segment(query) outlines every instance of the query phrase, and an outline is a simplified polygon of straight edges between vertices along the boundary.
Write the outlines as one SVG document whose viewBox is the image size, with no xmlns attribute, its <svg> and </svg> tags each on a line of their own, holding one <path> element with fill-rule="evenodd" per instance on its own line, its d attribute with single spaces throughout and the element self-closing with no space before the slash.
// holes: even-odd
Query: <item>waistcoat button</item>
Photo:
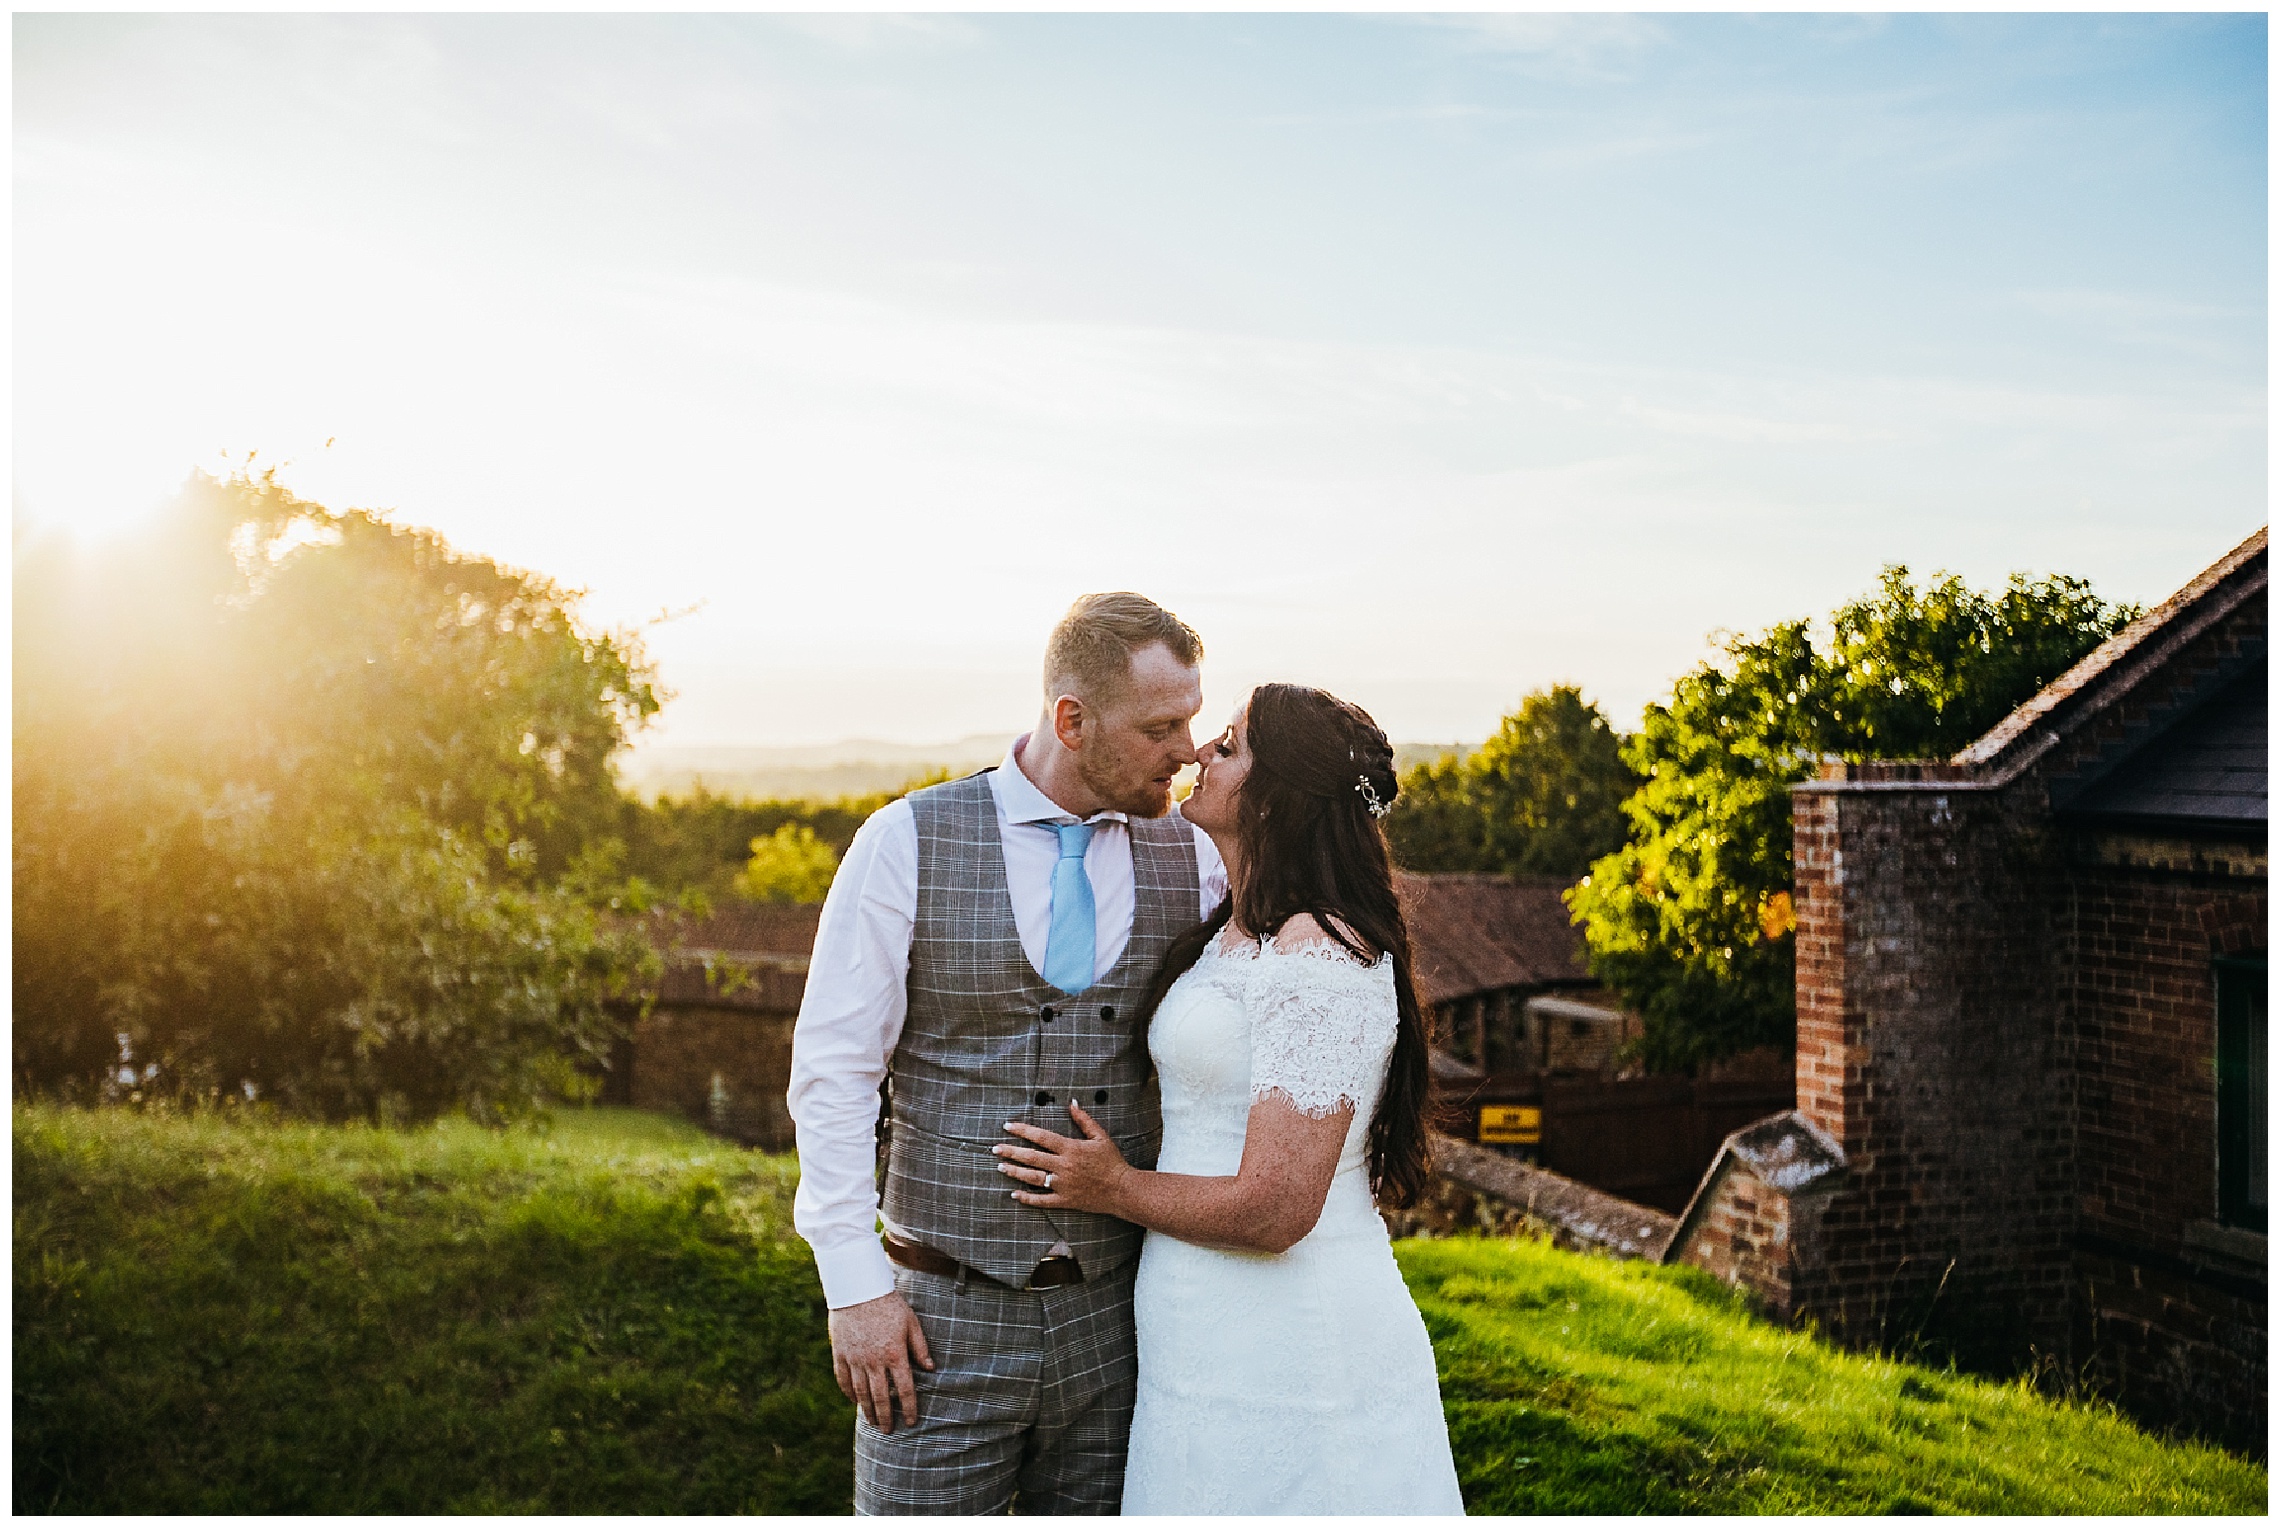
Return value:
<svg viewBox="0 0 2280 1528">
<path fill-rule="evenodd" d="M 1047 1091 L 1040 1091 L 1035 1094 L 1034 1101 L 1037 1106 L 1048 1106 L 1052 1101 L 1052 1094 Z"/>
<path fill-rule="evenodd" d="M 1096 1104 L 1105 1104 L 1108 1100 L 1108 1092 L 1104 1089 L 1100 1089 L 1095 1091 L 1094 1100 Z"/>
<path fill-rule="evenodd" d="M 1056 1016 L 1055 1011 L 1049 1004 L 1040 1008 L 1039 1012 L 1041 1020 L 1045 1022 L 1051 1022 Z"/>
<path fill-rule="evenodd" d="M 1116 1015 L 1115 1007 L 1103 1005 L 1100 1010 L 1100 1018 L 1107 1022 L 1114 1022 Z"/>
</svg>

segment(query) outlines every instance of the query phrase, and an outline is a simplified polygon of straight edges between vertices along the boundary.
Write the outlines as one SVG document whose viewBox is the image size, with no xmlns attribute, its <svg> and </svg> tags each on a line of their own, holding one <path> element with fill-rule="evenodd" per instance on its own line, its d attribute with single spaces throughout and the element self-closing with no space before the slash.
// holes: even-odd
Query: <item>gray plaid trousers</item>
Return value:
<svg viewBox="0 0 2280 1528">
<path fill-rule="evenodd" d="M 860 1514 L 1115 1514 L 1119 1507 L 1138 1374 L 1131 1299 L 1136 1261 L 1078 1283 L 1044 1290 L 1013 1289 L 972 1273 L 953 1276 L 896 1268 L 896 1285 L 923 1327 L 936 1368 L 915 1371 L 919 1418 L 885 1435 L 857 1417 L 855 1510 Z"/>
</svg>

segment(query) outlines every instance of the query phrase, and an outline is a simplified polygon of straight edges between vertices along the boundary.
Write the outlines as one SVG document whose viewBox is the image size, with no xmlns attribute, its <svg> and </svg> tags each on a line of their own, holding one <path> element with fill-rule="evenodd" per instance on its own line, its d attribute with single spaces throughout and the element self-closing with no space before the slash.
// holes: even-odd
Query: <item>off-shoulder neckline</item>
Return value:
<svg viewBox="0 0 2280 1528">
<path fill-rule="evenodd" d="M 1288 947 L 1277 946 L 1273 935 L 1264 935 L 1240 940 L 1231 946 L 1226 942 L 1229 930 L 1222 930 L 1207 947 L 1208 952 L 1229 960 L 1257 960 L 1267 955 L 1289 958 L 1310 958 L 1358 972 L 1373 972 L 1390 966 L 1390 954 L 1382 953 L 1375 962 L 1364 963 L 1333 939 L 1328 938 Z"/>
</svg>

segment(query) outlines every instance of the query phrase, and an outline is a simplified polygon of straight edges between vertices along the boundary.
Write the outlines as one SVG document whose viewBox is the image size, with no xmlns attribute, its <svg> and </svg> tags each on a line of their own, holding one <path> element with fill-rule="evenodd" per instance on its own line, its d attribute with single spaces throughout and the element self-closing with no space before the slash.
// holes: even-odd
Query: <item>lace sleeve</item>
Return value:
<svg viewBox="0 0 2280 1528">
<path fill-rule="evenodd" d="M 1267 942 L 1244 992 L 1251 1039 L 1251 1094 L 1254 1102 L 1276 1094 L 1313 1119 L 1325 1118 L 1343 1106 L 1360 1106 L 1378 1092 L 1397 1026 L 1397 1009 L 1389 960 L 1365 968 L 1335 945 L 1313 945 L 1280 952 Z"/>
</svg>

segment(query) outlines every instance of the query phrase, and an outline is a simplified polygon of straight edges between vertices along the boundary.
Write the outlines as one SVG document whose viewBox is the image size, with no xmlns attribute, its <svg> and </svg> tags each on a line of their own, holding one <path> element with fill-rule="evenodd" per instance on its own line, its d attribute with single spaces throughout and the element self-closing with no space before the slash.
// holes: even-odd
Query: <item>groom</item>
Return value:
<svg viewBox="0 0 2280 1528">
<path fill-rule="evenodd" d="M 1170 811 L 1170 779 L 1196 757 L 1189 725 L 1201 707 L 1199 637 L 1172 613 L 1134 593 L 1081 597 L 1054 629 L 1046 649 L 1043 716 L 993 770 L 917 792 L 873 814 L 852 841 L 825 904 L 794 1039 L 789 1097 L 802 1169 L 793 1218 L 818 1261 L 838 1382 L 857 1405 L 855 1509 L 860 1513 L 1113 1513 L 1118 1509 L 1137 1374 L 1131 1297 L 1141 1231 L 1107 1216 L 1018 1205 L 991 1152 L 1010 1120 L 1069 1130 L 1069 1103 L 1081 1102 L 1135 1165 L 1152 1165 L 1161 1125 L 1137 1008 L 1166 944 L 1217 905 L 1226 877 L 1210 841 Z M 883 1203 L 874 1177 L 881 1083 L 890 1078 Z"/>
</svg>

